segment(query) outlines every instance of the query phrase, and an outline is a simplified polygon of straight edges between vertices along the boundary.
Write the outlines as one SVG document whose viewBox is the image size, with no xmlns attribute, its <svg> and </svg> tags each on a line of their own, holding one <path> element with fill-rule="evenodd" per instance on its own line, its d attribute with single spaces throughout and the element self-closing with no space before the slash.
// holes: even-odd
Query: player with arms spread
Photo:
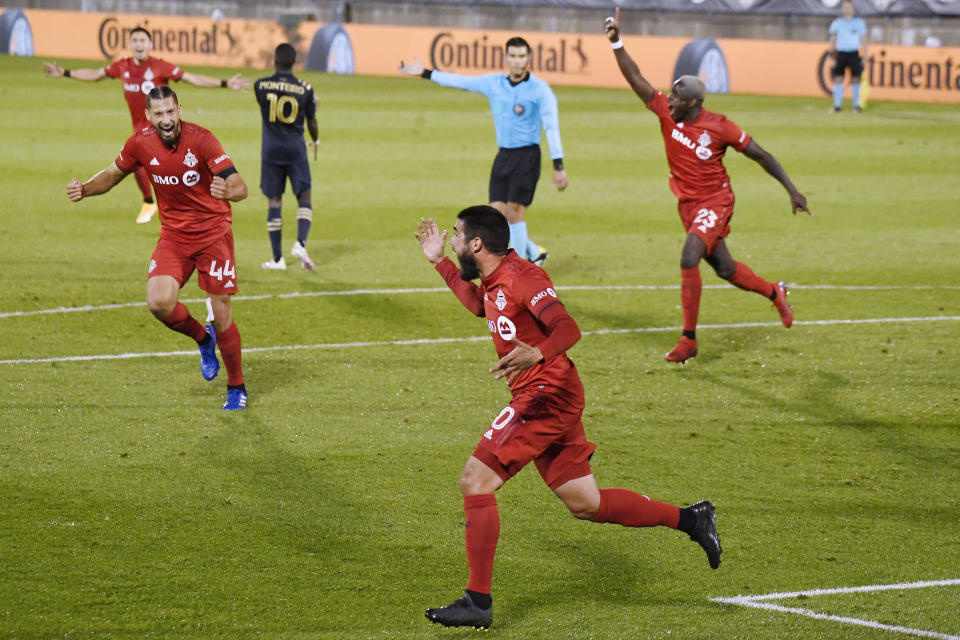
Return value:
<svg viewBox="0 0 960 640">
<path fill-rule="evenodd" d="M 492 622 L 491 584 L 494 558 L 500 527 L 495 491 L 532 460 L 544 481 L 576 518 L 602 523 L 615 523 L 630 527 L 666 526 L 684 531 L 706 551 L 711 568 L 718 568 L 722 551 L 716 530 L 714 508 L 709 501 L 682 508 L 623 489 L 599 489 L 588 462 L 597 445 L 586 440 L 581 418 L 585 404 L 583 388 L 576 368 L 565 352 L 581 338 L 578 325 L 567 312 L 545 271 L 508 249 L 509 231 L 505 218 L 491 206 L 474 206 L 459 212 L 451 243 L 460 267 L 444 256 L 447 231 L 440 232 L 432 219 L 420 219 L 416 235 L 426 256 L 469 312 L 486 319 L 500 361 L 489 371 L 506 380 L 513 398 L 485 430 L 464 468 L 460 481 L 466 519 L 465 541 L 469 575 L 465 595 L 448 606 L 426 610 L 427 619 L 446 626 L 489 627 Z M 482 279 L 479 287 L 471 280 Z"/>
<path fill-rule="evenodd" d="M 546 250 L 529 239 L 524 213 L 532 202 L 541 171 L 540 128 L 545 132 L 553 164 L 553 181 L 558 190 L 564 190 L 569 184 L 563 164 L 563 150 L 560 136 L 557 98 L 547 83 L 530 72 L 531 46 L 521 37 L 512 37 L 505 46 L 509 74 L 496 73 L 479 76 L 466 76 L 424 68 L 419 58 L 411 64 L 400 63 L 400 71 L 408 75 L 420 76 L 440 85 L 483 94 L 489 101 L 494 120 L 496 139 L 499 149 L 491 170 L 489 185 L 489 202 L 509 220 L 511 245 L 517 253 L 540 266 L 548 257 Z"/>
<path fill-rule="evenodd" d="M 731 147 L 755 161 L 782 184 L 789 194 L 793 213 L 808 210 L 805 196 L 797 191 L 779 162 L 736 125 L 724 116 L 701 108 L 706 95 L 704 83 L 696 76 L 683 76 L 675 81 L 669 96 L 655 90 L 626 51 L 620 38 L 620 13 L 617 7 L 614 17 L 605 18 L 604 30 L 612 45 L 619 69 L 635 92 L 659 119 L 670 172 L 670 187 L 678 199 L 678 211 L 687 233 L 681 256 L 681 292 L 683 315 L 683 332 L 679 343 L 665 357 L 667 361 L 682 362 L 697 355 L 696 329 L 702 288 L 699 267 L 700 260 L 706 260 L 719 276 L 741 289 L 755 292 L 770 299 L 779 313 L 783 326 L 790 328 L 794 314 L 786 299 L 787 288 L 784 282 L 771 283 L 757 276 L 748 266 L 733 259 L 723 239 L 730 233 L 729 221 L 733 214 L 734 194 L 722 160 L 727 147 Z"/>
<path fill-rule="evenodd" d="M 284 43 L 275 48 L 275 74 L 255 81 L 254 89 L 262 117 L 261 190 L 268 199 L 267 229 L 274 259 L 262 264 L 263 269 L 286 269 L 286 264 L 282 254 L 282 196 L 288 176 L 298 201 L 297 220 L 297 239 L 290 252 L 300 260 L 301 267 L 312 271 L 315 265 L 304 248 L 312 222 L 310 170 L 304 143 L 304 124 L 306 123 L 312 140 L 313 156 L 316 161 L 318 133 L 314 88 L 292 75 L 292 70 L 296 57 L 296 51 L 290 44 Z"/>
<path fill-rule="evenodd" d="M 205 75 L 188 72 L 159 58 L 150 57 L 152 42 L 150 33 L 144 27 L 136 27 L 129 32 L 129 46 L 133 56 L 116 60 L 108 66 L 96 69 L 65 69 L 55 62 L 44 63 L 43 70 L 48 77 L 65 77 L 83 81 L 96 82 L 108 77 L 122 80 L 124 95 L 128 105 L 135 132 L 152 126 L 145 116 L 145 99 L 150 90 L 158 86 L 167 86 L 170 80 L 182 80 L 199 87 L 228 87 L 238 91 L 250 86 L 238 73 L 228 80 L 219 80 Z M 157 209 L 152 197 L 150 183 L 145 171 L 138 169 L 135 173 L 135 178 L 142 193 L 144 202 L 136 219 L 137 223 L 145 223 L 150 221 Z"/>
<path fill-rule="evenodd" d="M 67 196 L 74 202 L 107 192 L 137 168 L 145 168 L 156 189 L 161 225 L 160 236 L 148 268 L 147 305 L 154 316 L 172 330 L 185 334 L 197 342 L 201 353 L 201 373 L 206 380 L 215 379 L 220 366 L 215 349 L 217 343 L 228 372 L 226 410 L 245 409 L 248 397 L 242 372 L 240 335 L 232 316 L 230 297 L 237 289 L 230 201 L 237 202 L 247 197 L 247 186 L 213 134 L 196 124 L 181 121 L 182 109 L 174 92 L 165 86 L 153 88 L 147 95 L 146 112 L 152 128 L 140 130 L 127 140 L 115 161 L 83 184 L 74 178 L 67 187 Z M 179 291 L 194 271 L 198 271 L 199 286 L 209 297 L 214 315 L 213 325 L 204 326 L 191 316 L 185 305 L 178 300 Z"/>
</svg>

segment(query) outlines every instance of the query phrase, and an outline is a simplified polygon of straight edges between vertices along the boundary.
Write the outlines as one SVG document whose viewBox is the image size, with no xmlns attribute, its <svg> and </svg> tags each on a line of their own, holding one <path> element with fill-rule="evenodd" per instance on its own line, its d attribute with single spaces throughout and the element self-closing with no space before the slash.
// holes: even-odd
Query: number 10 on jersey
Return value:
<svg viewBox="0 0 960 640">
<path fill-rule="evenodd" d="M 268 118 L 270 122 L 280 122 L 284 124 L 291 124 L 296 120 L 300 106 L 294 97 L 286 95 L 281 95 L 271 92 L 265 94 L 269 104 L 269 111 Z"/>
</svg>

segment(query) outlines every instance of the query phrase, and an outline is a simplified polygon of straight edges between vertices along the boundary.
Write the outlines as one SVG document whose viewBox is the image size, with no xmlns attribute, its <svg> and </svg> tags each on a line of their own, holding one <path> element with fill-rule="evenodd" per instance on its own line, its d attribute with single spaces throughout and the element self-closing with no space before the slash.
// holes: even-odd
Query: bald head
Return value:
<svg viewBox="0 0 960 640">
<path fill-rule="evenodd" d="M 681 100 L 697 100 L 700 104 L 706 99 L 706 88 L 704 83 L 699 77 L 690 75 L 683 75 L 674 82 L 673 91 Z"/>
</svg>

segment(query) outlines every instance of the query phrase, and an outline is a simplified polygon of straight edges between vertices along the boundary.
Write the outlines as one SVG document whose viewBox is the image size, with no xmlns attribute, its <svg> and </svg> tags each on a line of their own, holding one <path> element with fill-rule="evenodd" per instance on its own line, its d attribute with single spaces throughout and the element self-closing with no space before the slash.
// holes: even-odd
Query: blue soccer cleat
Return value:
<svg viewBox="0 0 960 640">
<path fill-rule="evenodd" d="M 248 398 L 248 394 L 244 389 L 238 388 L 231 389 L 228 389 L 227 395 L 227 399 L 223 406 L 223 410 L 242 410 L 246 408 Z"/>
<path fill-rule="evenodd" d="M 201 356 L 201 372 L 204 379 L 211 382 L 217 375 L 220 367 L 220 363 L 216 354 L 216 333 L 213 324 L 206 324 L 207 333 L 210 339 L 207 345 L 200 345 L 198 344 Z"/>
</svg>

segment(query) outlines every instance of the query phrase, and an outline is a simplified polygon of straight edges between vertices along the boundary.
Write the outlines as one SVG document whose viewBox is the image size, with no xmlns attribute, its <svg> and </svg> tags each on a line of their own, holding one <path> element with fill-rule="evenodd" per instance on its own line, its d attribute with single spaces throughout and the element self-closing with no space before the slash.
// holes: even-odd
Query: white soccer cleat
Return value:
<svg viewBox="0 0 960 640">
<path fill-rule="evenodd" d="M 262 263 L 262 268 L 265 270 L 286 270 L 285 258 L 281 256 L 279 260 L 275 261 L 269 261 Z"/>
<path fill-rule="evenodd" d="M 313 261 L 310 258 L 304 246 L 297 240 L 293 245 L 291 252 L 293 256 L 299 259 L 302 268 L 309 271 L 314 270 L 315 266 Z"/>
<path fill-rule="evenodd" d="M 139 224 L 148 223 L 157 212 L 157 205 L 154 203 L 150 203 L 144 202 L 135 221 Z"/>
</svg>

